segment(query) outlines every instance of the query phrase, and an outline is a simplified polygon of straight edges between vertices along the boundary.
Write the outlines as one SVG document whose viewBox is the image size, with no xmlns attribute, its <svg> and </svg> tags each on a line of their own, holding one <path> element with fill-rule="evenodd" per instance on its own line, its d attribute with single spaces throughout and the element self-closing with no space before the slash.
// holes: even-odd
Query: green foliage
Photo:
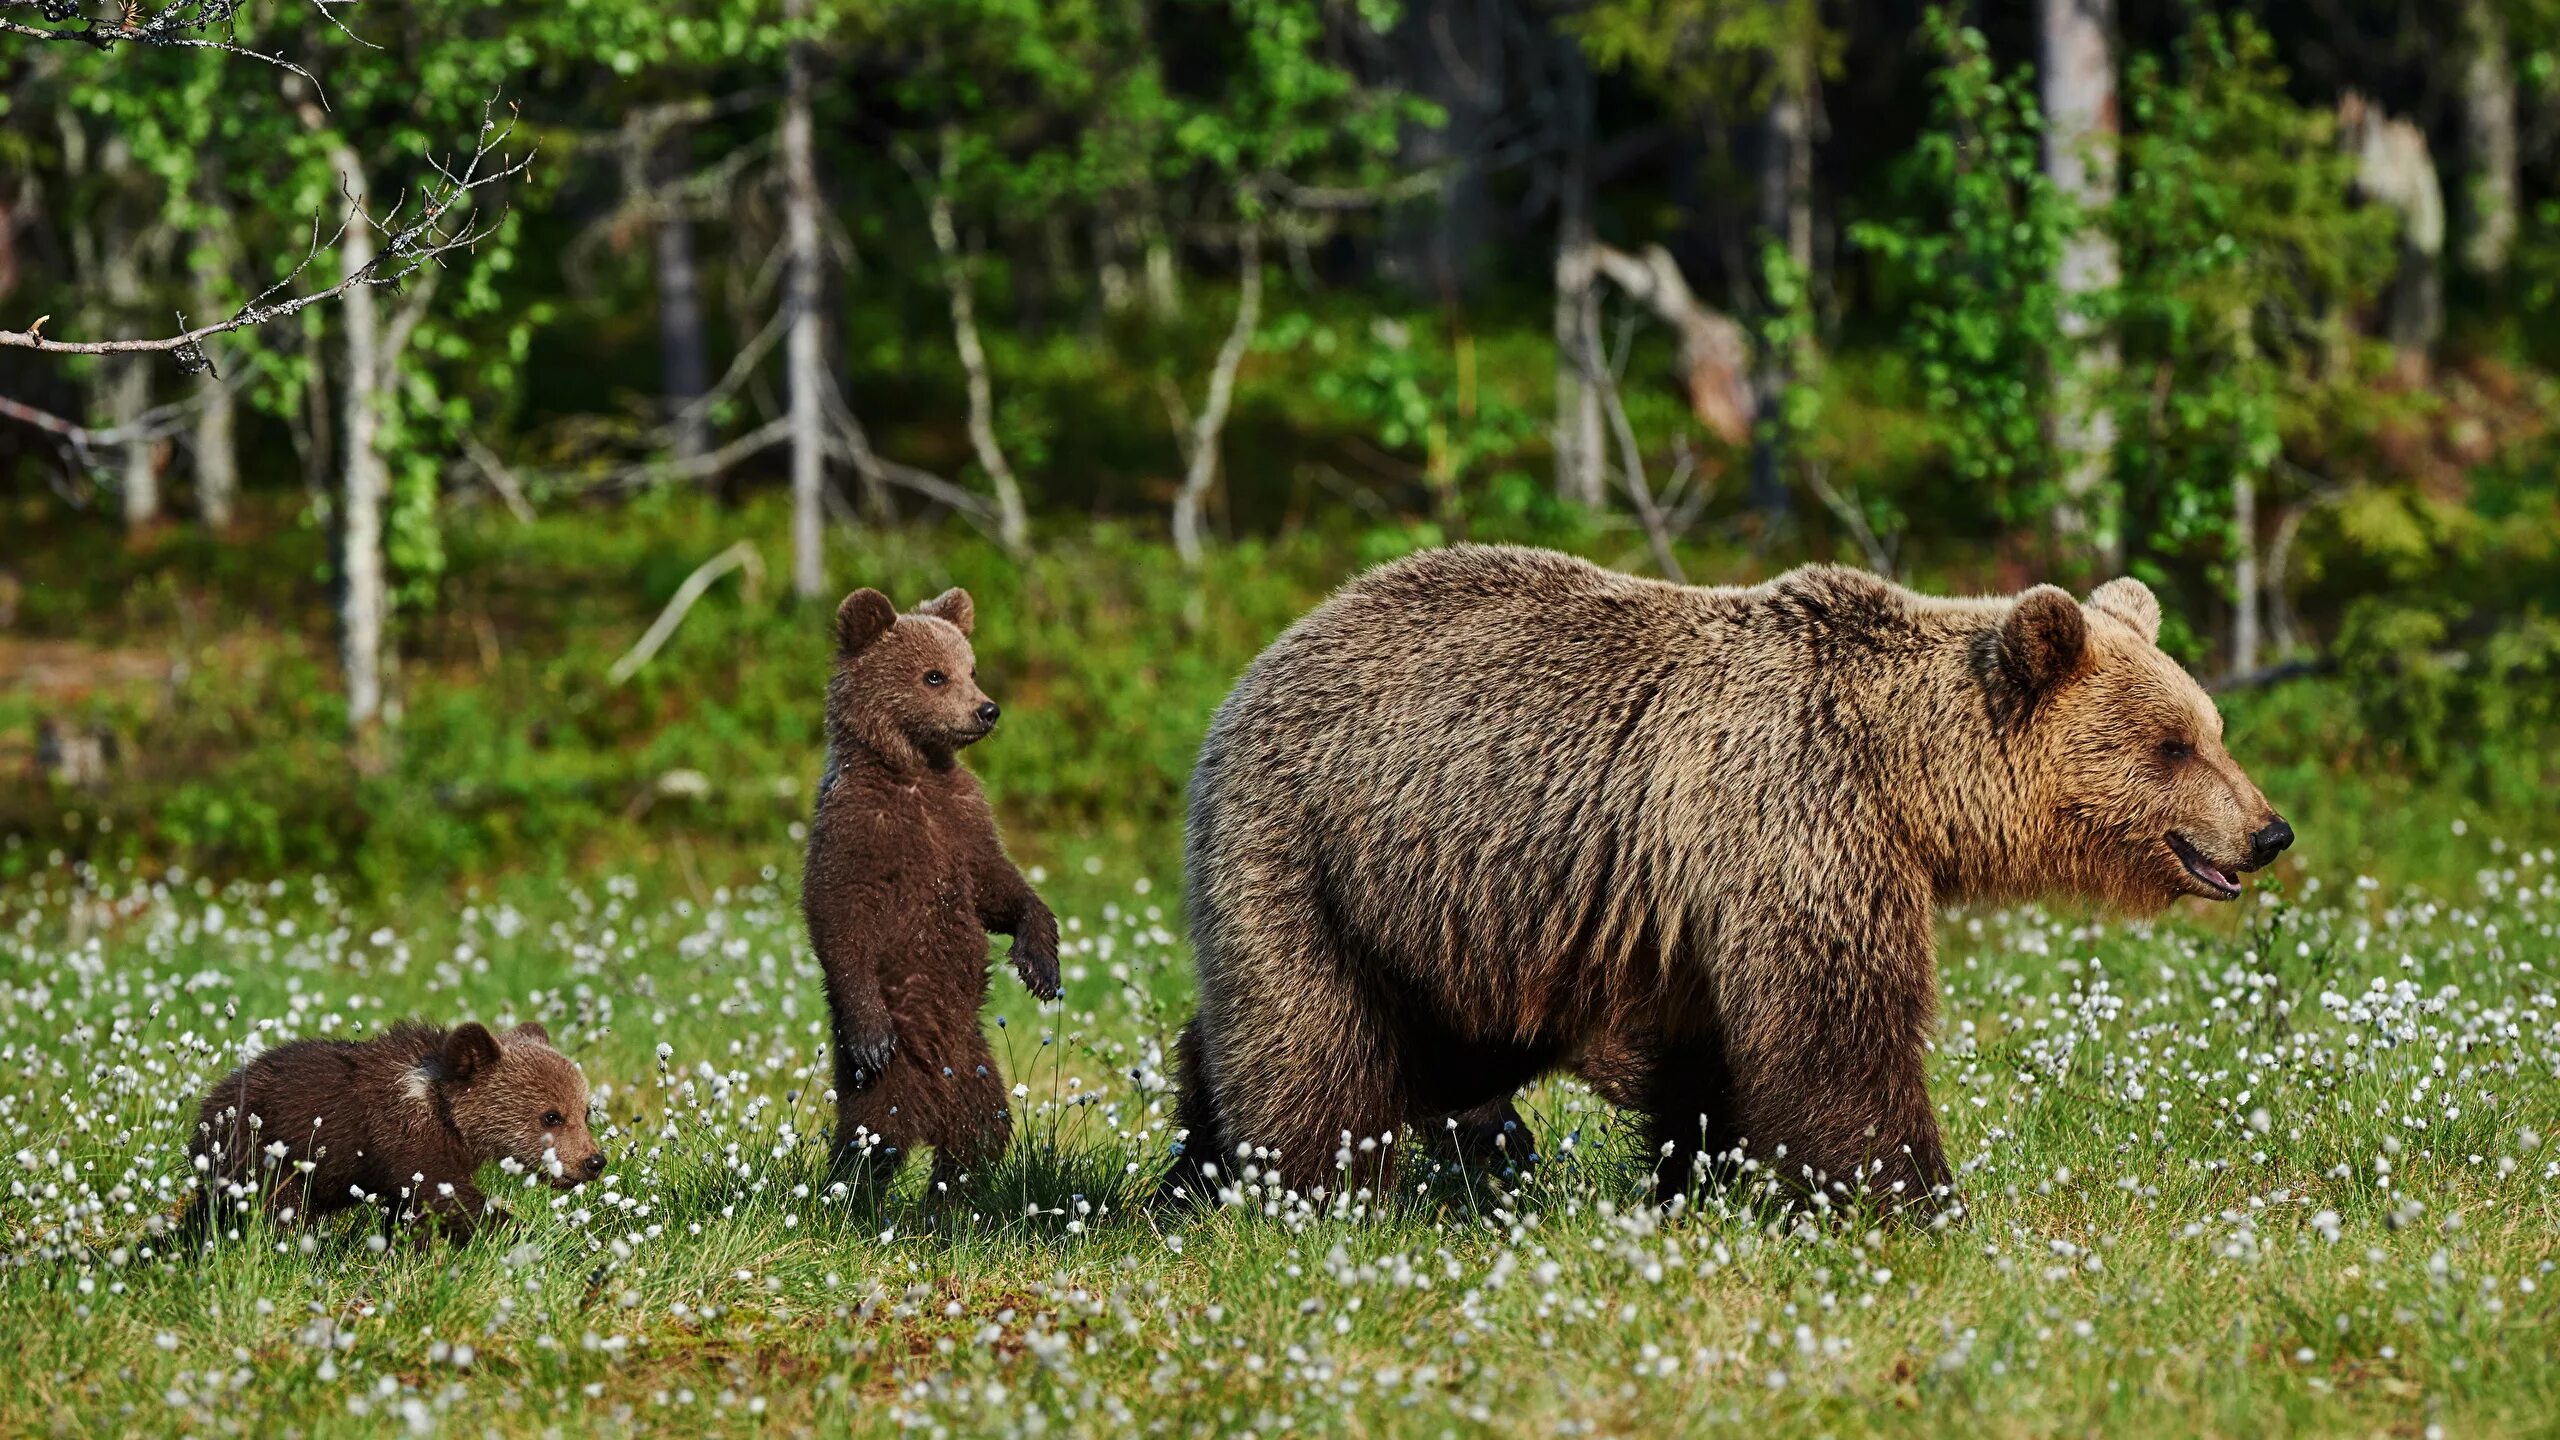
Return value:
<svg viewBox="0 0 2560 1440">
<path fill-rule="evenodd" d="M 66 720 L 109 728 L 133 759 L 102 793 L 55 788 L 20 770 L 0 781 L 0 832 L 24 839 L 0 864 L 21 869 L 55 846 L 100 860 L 148 859 L 215 873 L 317 867 L 381 881 L 573 861 L 592 847 L 671 833 L 724 844 L 766 841 L 806 811 L 828 662 L 826 607 L 800 607 L 772 588 L 751 600 L 726 581 L 696 605 L 665 650 L 621 688 L 604 675 L 695 565 L 738 537 L 759 542 L 769 575 L 783 574 L 782 511 L 771 505 L 725 516 L 692 496 L 672 495 L 609 526 L 570 512 L 525 528 L 498 516 L 454 525 L 440 613 L 411 613 L 402 637 L 404 717 L 382 773 L 356 774 L 340 747 L 342 709 L 316 587 L 261 608 L 314 621 L 264 629 L 248 611 L 223 616 L 235 638 L 193 651 L 175 692 L 103 696 Z M 1047 831 L 1169 835 L 1201 733 L 1236 673 L 1342 573 L 1341 547 L 1312 533 L 1289 545 L 1240 544 L 1195 576 L 1150 536 L 1106 524 L 1019 562 L 984 538 L 884 530 L 839 545 L 830 570 L 911 604 L 958 583 L 978 597 L 981 678 L 1017 718 L 969 758 L 1013 822 Z M 128 561 L 106 552 L 76 563 L 91 624 L 134 582 Z M 191 543 L 151 557 L 162 575 L 203 586 L 226 560 L 219 545 Z M 38 710 L 0 696 L 0 736 L 27 736 Z M 305 530 L 292 541 L 308 572 L 322 538 Z M 1205 586 L 1217 605 L 1191 604 Z"/>
<path fill-rule="evenodd" d="M 2309 525 L 2312 560 L 2306 580 L 2316 593 L 2338 596 L 2342 616 L 2330 650 L 2346 684 L 2361 740 L 2383 760 L 2496 800 L 2536 803 L 2560 783 L 2560 752 L 2551 739 L 2560 723 L 2560 578 L 2560 477 L 2547 441 L 2525 469 L 2463 504 L 2407 487 L 2362 486 L 2335 496 Z"/>
<path fill-rule="evenodd" d="M 1944 60 L 1933 76 L 1932 120 L 1909 163 L 1909 180 L 1923 208 L 1913 217 L 1852 225 L 1850 238 L 1901 271 L 1910 299 L 1903 341 L 1917 358 L 1928 410 L 1944 431 L 1947 460 L 1961 480 L 1981 488 L 1995 517 L 2014 524 L 2041 517 L 2054 506 L 2060 466 L 2048 429 L 2055 370 L 2065 344 L 2055 266 L 2077 218 L 2041 167 L 2042 122 L 2029 73 L 2000 74 L 1981 33 L 1932 10 L 1927 33 Z"/>
<path fill-rule="evenodd" d="M 1540 427 L 1540 419 L 1480 378 L 1475 337 L 1459 332 L 1444 349 L 1419 336 L 1414 321 L 1375 318 L 1358 341 L 1346 342 L 1335 329 L 1295 314 L 1271 326 L 1266 342 L 1275 348 L 1302 348 L 1320 364 L 1311 386 L 1318 397 L 1333 404 L 1390 450 L 1422 452 L 1418 477 L 1430 495 L 1437 533 L 1464 539 L 1476 504 L 1477 474 L 1488 461 L 1511 454 Z"/>
<path fill-rule="evenodd" d="M 1820 6 L 1811 0 L 1597 0 L 1568 22 L 1595 67 L 1626 72 L 1674 107 L 1692 111 L 1721 107 L 1746 113 L 1763 108 L 1781 85 L 1802 86 L 1837 69 L 1841 38 L 1823 30 Z"/>
<path fill-rule="evenodd" d="M 2152 578 L 2201 580 L 2198 597 L 2221 589 L 2227 556 L 2241 539 L 2231 530 L 2233 485 L 2252 482 L 2272 500 L 2286 423 L 2311 388 L 2335 382 L 2333 357 L 2346 353 L 2345 314 L 2377 293 L 2393 262 L 2389 213 L 2350 203 L 2353 161 L 2337 149 L 2330 114 L 2293 103 L 2266 33 L 2251 21 L 2198 14 L 2166 67 L 2153 54 L 2136 55 L 2128 67 L 2122 193 L 2108 221 L 2118 247 L 2122 280 L 2106 305 L 2121 345 L 2115 463 L 2143 563 Z"/>
</svg>

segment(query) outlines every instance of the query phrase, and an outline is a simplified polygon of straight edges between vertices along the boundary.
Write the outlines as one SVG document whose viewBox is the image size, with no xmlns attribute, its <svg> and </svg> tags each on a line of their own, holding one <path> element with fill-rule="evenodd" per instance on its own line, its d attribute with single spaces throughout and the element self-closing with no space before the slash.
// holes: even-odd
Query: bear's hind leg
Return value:
<svg viewBox="0 0 2560 1440">
<path fill-rule="evenodd" d="M 936 1151 L 928 1194 L 937 1202 L 951 1198 L 969 1177 L 982 1174 L 1002 1157 L 1011 1139 L 1012 1117 L 1002 1078 L 981 1031 L 971 1030 L 955 1048 L 957 1052 L 931 1078 L 939 1085 L 926 1140 Z"/>
<path fill-rule="evenodd" d="M 1926 1092 L 1923 1044 L 1916 1036 L 1899 1044 L 1877 1042 L 1881 1027 L 1837 1024 L 1790 1036 L 1784 1043 L 1739 1049 L 1732 1058 L 1743 1126 L 1753 1156 L 1798 1190 L 1816 1189 L 1836 1204 L 1868 1198 L 1886 1211 L 1925 1216 L 1940 1204 L 1939 1189 L 1952 1183 L 1935 1114 Z"/>
<path fill-rule="evenodd" d="M 831 1163 L 831 1176 L 859 1190 L 885 1191 L 916 1142 L 918 1112 L 916 1067 L 913 1056 L 903 1044 L 878 1074 L 856 1093 L 838 1093 Z"/>
<path fill-rule="evenodd" d="M 1642 1114 L 1647 1157 L 1655 1173 L 1655 1203 L 1667 1205 L 1710 1179 L 1710 1173 L 1725 1168 L 1743 1140 L 1740 1112 L 1721 1045 L 1707 1035 L 1670 1041 L 1647 1035 L 1640 1039 L 1613 1039 L 1596 1046 L 1578 1070 L 1607 1101 Z"/>
<path fill-rule="evenodd" d="M 1393 1183 L 1393 1137 L 1410 1110 L 1399 1074 L 1395 1038 L 1374 999 L 1360 990 L 1344 948 L 1325 926 L 1299 917 L 1316 914 L 1318 906 L 1267 907 L 1262 913 L 1291 917 L 1257 925 L 1251 916 L 1234 925 L 1220 971 L 1226 992 L 1216 1010 L 1221 1026 L 1203 1032 L 1203 1042 L 1218 1051 L 1212 1086 L 1229 1147 L 1250 1144 L 1270 1153 L 1257 1162 L 1301 1195 L 1346 1193 L 1364 1187 L 1381 1194 Z M 1232 1148 L 1221 1162 L 1237 1164 Z"/>
<path fill-rule="evenodd" d="M 1200 1023 L 1196 1018 L 1181 1029 L 1175 1047 L 1176 1126 L 1181 1135 L 1173 1160 L 1159 1183 L 1157 1198 L 1160 1203 L 1189 1195 L 1208 1196 L 1215 1192 L 1214 1176 L 1227 1174 L 1231 1161 L 1218 1111 L 1206 1072 Z"/>
</svg>

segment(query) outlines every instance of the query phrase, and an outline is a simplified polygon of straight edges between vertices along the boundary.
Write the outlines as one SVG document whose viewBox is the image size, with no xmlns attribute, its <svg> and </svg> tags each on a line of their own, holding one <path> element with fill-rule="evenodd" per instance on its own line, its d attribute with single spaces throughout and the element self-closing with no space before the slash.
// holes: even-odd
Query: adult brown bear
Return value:
<svg viewBox="0 0 2560 1440">
<path fill-rule="evenodd" d="M 2158 603 L 2139 581 L 2114 580 L 2081 603 L 2051 585 L 1996 600 L 1927 599 L 1855 570 L 1809 566 L 1752 589 L 1687 587 L 1632 578 L 1550 551 L 1463 546 L 1402 559 L 1351 582 L 1267 649 L 1217 713 L 1194 774 L 1188 826 L 1189 913 L 1202 1001 L 1181 1046 L 1185 1146 L 1169 1184 L 1190 1184 L 1240 1149 L 1299 1191 L 1388 1182 L 1391 1133 L 1406 1122 L 1500 1119 L 1513 1089 L 1549 1069 L 1574 1068 L 1611 1101 L 1646 1114 L 1665 1198 L 1689 1182 L 1697 1156 L 1742 1150 L 1797 1180 L 1909 1204 L 1951 1179 L 1923 1079 L 1936 990 L 1932 912 L 1957 900 L 2075 894 L 2150 912 L 2182 894 L 2229 900 L 2293 835 L 2221 745 L 2222 723 L 2203 691 L 2157 647 Z"/>
</svg>

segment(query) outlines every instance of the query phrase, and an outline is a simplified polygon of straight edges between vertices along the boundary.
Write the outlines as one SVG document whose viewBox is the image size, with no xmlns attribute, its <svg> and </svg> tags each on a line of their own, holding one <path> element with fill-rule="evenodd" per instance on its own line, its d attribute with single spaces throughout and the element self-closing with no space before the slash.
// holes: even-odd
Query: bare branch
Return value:
<svg viewBox="0 0 2560 1440">
<path fill-rule="evenodd" d="M 834 429 L 835 449 L 871 486 L 883 488 L 892 484 L 921 494 L 959 513 L 982 529 L 995 518 L 992 507 L 984 498 L 930 472 L 880 457 L 871 445 L 866 431 L 841 399 L 839 386 L 827 386 Z"/>
<path fill-rule="evenodd" d="M 101 428 L 88 426 L 0 395 L 0 418 L 14 420 L 56 437 L 74 460 L 84 468 L 99 468 L 100 462 L 92 451 L 116 449 L 131 444 L 151 444 L 183 431 L 216 395 L 241 391 L 264 367 L 253 364 L 222 378 L 219 387 L 207 387 L 184 399 L 160 405 L 121 425 Z"/>
<path fill-rule="evenodd" d="M 1895 541 L 1877 533 L 1865 514 L 1852 499 L 1829 482 L 1827 462 L 1813 460 L 1804 467 L 1805 478 L 1823 505 L 1850 533 L 1862 552 L 1870 569 L 1887 580 L 1897 578 Z"/>
<path fill-rule="evenodd" d="M 520 484 L 505 463 L 470 431 L 457 431 L 460 445 L 473 467 L 479 471 L 519 523 L 530 524 L 537 518 Z"/>
<path fill-rule="evenodd" d="M 1668 523 L 1650 491 L 1644 474 L 1641 450 L 1613 375 L 1604 371 L 1599 377 L 1605 409 L 1622 456 L 1621 474 L 1646 535 L 1655 563 L 1665 577 L 1679 584 L 1687 584 L 1685 573 L 1677 557 Z"/>
<path fill-rule="evenodd" d="M 1239 279 L 1237 311 L 1213 366 L 1204 407 L 1196 417 L 1185 449 L 1186 473 L 1173 509 L 1172 528 L 1177 551 L 1186 567 L 1197 568 L 1203 558 L 1199 533 L 1202 504 L 1221 467 L 1221 436 L 1230 411 L 1237 377 L 1257 328 L 1262 300 L 1261 229 L 1257 219 L 1247 214 L 1238 247 Z"/>
<path fill-rule="evenodd" d="M 212 50 L 268 64 L 318 84 L 305 68 L 283 57 L 247 48 L 231 38 L 246 0 L 176 0 L 149 14 L 137 0 L 120 0 L 107 15 L 90 14 L 79 0 L 0 0 L 0 33 L 36 40 L 81 43 L 104 52 L 123 46 Z M 331 25 L 363 45 L 334 15 L 330 6 L 350 0 L 309 0 L 310 6 Z M 6 18 L 8 11 L 35 11 L 40 24 Z"/>
<path fill-rule="evenodd" d="M 0 330 L 0 346 L 54 354 L 100 355 L 186 352 L 217 335 L 279 320 L 363 286 L 396 286 L 455 252 L 469 250 L 494 235 L 503 218 L 476 226 L 471 223 L 475 194 L 527 173 L 535 151 L 510 159 L 502 153 L 518 123 L 512 109 L 503 127 L 494 119 L 495 99 L 484 105 L 483 123 L 470 159 L 458 168 L 429 156 L 427 162 L 440 178 L 420 188 L 416 212 L 404 222 L 392 224 L 406 207 L 405 199 L 391 207 L 387 221 L 356 211 L 361 221 L 383 236 L 376 255 L 335 284 L 315 292 L 288 296 L 284 294 L 324 250 L 333 249 L 346 234 L 345 222 L 324 243 L 316 215 L 310 248 L 289 274 L 225 320 L 161 338 L 72 342 L 42 336 L 42 319 L 23 331 Z"/>
<path fill-rule="evenodd" d="M 744 584 L 750 597 L 761 587 L 764 572 L 761 558 L 751 543 L 741 539 L 691 572 L 642 638 L 608 670 L 608 684 L 620 686 L 650 661 L 713 582 L 732 569 L 745 570 Z"/>
</svg>

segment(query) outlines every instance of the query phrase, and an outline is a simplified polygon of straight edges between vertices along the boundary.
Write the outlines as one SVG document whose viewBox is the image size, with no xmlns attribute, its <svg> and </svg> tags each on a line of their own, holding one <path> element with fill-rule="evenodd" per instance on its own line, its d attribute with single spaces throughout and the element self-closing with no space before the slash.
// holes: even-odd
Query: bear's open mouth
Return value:
<svg viewBox="0 0 2560 1440">
<path fill-rule="evenodd" d="M 2243 892 L 2236 876 L 2203 856 L 2197 848 L 2173 830 L 2166 835 L 2167 844 L 2190 876 L 2203 886 L 2211 897 L 2221 900 L 2235 899 Z"/>
</svg>

